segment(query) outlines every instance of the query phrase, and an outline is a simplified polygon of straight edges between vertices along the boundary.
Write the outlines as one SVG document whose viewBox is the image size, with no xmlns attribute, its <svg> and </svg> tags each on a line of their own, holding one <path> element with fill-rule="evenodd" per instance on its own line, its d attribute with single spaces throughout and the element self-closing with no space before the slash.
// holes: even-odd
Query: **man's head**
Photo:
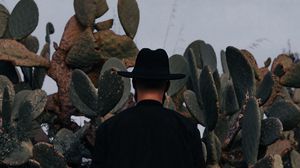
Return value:
<svg viewBox="0 0 300 168">
<path fill-rule="evenodd" d="M 169 80 L 172 80 L 184 78 L 186 76 L 183 74 L 170 74 L 169 67 L 169 62 L 167 53 L 163 49 L 151 50 L 147 48 L 143 48 L 139 53 L 137 57 L 135 66 L 132 72 L 123 71 L 119 71 L 118 74 L 124 77 L 133 78 L 133 86 L 136 91 L 137 95 L 137 101 L 141 100 L 141 94 L 149 96 L 145 98 L 158 97 L 154 95 L 150 96 L 152 92 L 163 96 L 160 98 L 163 98 L 164 94 L 168 89 L 170 84 Z"/>
</svg>

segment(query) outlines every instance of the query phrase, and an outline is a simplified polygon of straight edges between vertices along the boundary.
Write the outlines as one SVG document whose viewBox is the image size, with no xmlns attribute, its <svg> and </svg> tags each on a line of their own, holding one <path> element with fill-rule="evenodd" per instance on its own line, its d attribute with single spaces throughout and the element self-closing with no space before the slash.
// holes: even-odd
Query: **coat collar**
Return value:
<svg viewBox="0 0 300 168">
<path fill-rule="evenodd" d="M 143 100 L 138 102 L 136 106 L 162 106 L 162 102 L 161 104 L 159 101 L 148 99 L 150 100 Z"/>
</svg>

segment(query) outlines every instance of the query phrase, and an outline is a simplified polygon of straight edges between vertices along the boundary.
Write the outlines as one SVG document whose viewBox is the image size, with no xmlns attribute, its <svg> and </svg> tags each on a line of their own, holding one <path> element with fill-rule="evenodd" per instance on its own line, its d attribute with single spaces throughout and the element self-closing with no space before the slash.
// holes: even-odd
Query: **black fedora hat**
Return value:
<svg viewBox="0 0 300 168">
<path fill-rule="evenodd" d="M 143 48 L 138 54 L 136 61 L 135 66 L 132 72 L 122 71 L 118 71 L 118 74 L 124 77 L 131 78 L 149 79 L 166 80 L 172 80 L 184 78 L 186 76 L 183 74 L 170 74 L 169 67 L 169 61 L 168 56 L 165 50 L 162 49 L 152 50 L 148 48 Z"/>
</svg>

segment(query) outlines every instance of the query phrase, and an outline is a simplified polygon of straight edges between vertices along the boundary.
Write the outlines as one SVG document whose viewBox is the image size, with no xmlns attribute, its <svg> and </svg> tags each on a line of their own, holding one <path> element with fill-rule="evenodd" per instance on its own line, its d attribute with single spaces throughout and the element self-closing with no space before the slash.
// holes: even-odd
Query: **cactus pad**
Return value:
<svg viewBox="0 0 300 168">
<path fill-rule="evenodd" d="M 110 30 L 108 29 L 112 28 L 114 19 L 113 21 L 113 19 L 110 19 L 102 22 L 100 22 L 95 24 L 94 26 L 97 31 Z"/>
<path fill-rule="evenodd" d="M 291 166 L 295 168 L 300 167 L 300 155 L 297 151 L 293 150 L 290 152 L 291 165 L 293 165 Z"/>
<path fill-rule="evenodd" d="M 97 104 L 97 94 L 96 90 L 94 86 L 86 74 L 82 71 L 77 69 L 73 71 L 72 76 L 72 80 L 70 86 L 70 97 L 73 104 L 77 109 L 83 113 L 88 117 L 92 117 L 98 115 L 96 114 Z"/>
<path fill-rule="evenodd" d="M 195 63 L 196 67 L 202 69 L 203 67 L 202 59 L 201 58 L 200 45 L 201 45 L 206 42 L 200 40 L 197 40 L 193 41 L 193 42 L 189 44 L 184 53 L 184 56 L 185 58 L 190 57 L 189 54 L 190 50 L 193 50 L 194 56 Z"/>
<path fill-rule="evenodd" d="M 116 71 L 111 70 L 107 70 L 102 74 L 100 75 L 98 83 L 98 114 L 104 116 L 114 108 L 120 100 L 123 94 L 124 87 L 124 83 L 121 76 L 117 75 Z"/>
<path fill-rule="evenodd" d="M 281 156 L 277 155 L 268 155 L 258 161 L 253 167 L 254 168 L 283 168 L 283 166 Z"/>
<path fill-rule="evenodd" d="M 223 71 L 223 73 L 227 73 L 225 74 L 229 73 L 229 71 L 226 58 L 226 54 L 224 50 L 221 50 L 220 54 L 222 67 Z"/>
<path fill-rule="evenodd" d="M 21 141 L 23 142 L 18 142 L 17 148 L 16 146 L 11 153 L 6 157 L 5 158 L 2 162 L 7 165 L 12 166 L 18 166 L 23 164 L 27 162 L 32 156 L 32 150 L 33 146 L 31 142 L 32 141 Z"/>
<path fill-rule="evenodd" d="M 100 54 L 102 59 L 108 59 L 112 57 L 115 57 L 120 59 L 123 61 L 122 59 L 134 58 L 137 56 L 138 50 L 133 40 L 127 36 L 121 36 L 116 34 L 112 31 L 111 30 L 107 30 L 105 31 L 101 31 L 94 34 L 95 37 L 97 42 L 98 46 L 101 50 Z"/>
<path fill-rule="evenodd" d="M 122 77 L 124 84 L 123 94 L 120 100 L 117 104 L 112 110 L 112 113 L 118 112 L 124 105 L 127 101 L 130 96 L 131 87 L 131 83 L 129 78 Z M 104 65 L 102 66 L 101 73 L 102 74 L 108 70 L 115 69 L 113 70 L 120 71 L 127 71 L 126 67 L 123 64 L 118 58 L 110 58 L 110 59 L 106 61 Z"/>
<path fill-rule="evenodd" d="M 264 77 L 261 83 L 256 91 L 256 96 L 259 100 L 260 99 L 261 104 L 263 104 L 268 100 L 272 93 L 273 85 L 274 87 L 274 82 L 272 77 L 272 73 L 270 72 L 268 72 Z"/>
<path fill-rule="evenodd" d="M 175 95 L 176 93 L 184 87 L 189 76 L 189 69 L 188 64 L 184 57 L 180 55 L 174 55 L 169 58 L 170 68 L 170 73 L 178 73 L 185 74 L 186 76 L 185 78 L 178 80 L 174 80 L 170 82 L 170 87 L 168 91 L 168 95 L 171 96 Z"/>
<path fill-rule="evenodd" d="M 244 116 L 242 123 L 242 148 L 245 159 L 249 166 L 254 165 L 257 161 L 258 152 L 260 139 L 261 129 L 261 122 L 260 111 L 258 106 L 257 101 L 254 97 L 250 97 L 247 101 L 245 109 Z"/>
<path fill-rule="evenodd" d="M 213 131 L 211 132 L 204 132 L 203 138 L 203 142 L 204 142 L 207 149 L 207 164 L 212 164 L 210 165 L 218 164 L 220 160 L 221 156 L 221 144 L 218 138 Z"/>
<path fill-rule="evenodd" d="M 53 140 L 54 148 L 54 149 L 62 154 L 63 154 L 71 148 L 72 142 L 76 140 L 76 138 L 73 132 L 67 129 L 63 128 L 64 129 L 59 130 L 55 136 Z"/>
<path fill-rule="evenodd" d="M 100 17 L 108 11 L 108 6 L 106 0 L 95 0 L 96 6 L 96 11 L 95 15 L 97 19 L 98 18 Z"/>
<path fill-rule="evenodd" d="M 226 50 L 226 58 L 231 77 L 234 85 L 235 91 L 240 108 L 245 100 L 247 92 L 250 96 L 254 94 L 255 90 L 255 85 L 254 74 L 252 69 L 248 62 L 239 50 L 233 47 L 227 47 Z"/>
<path fill-rule="evenodd" d="M 273 117 L 278 118 L 282 123 L 284 131 L 285 130 L 290 130 L 297 126 L 297 125 L 300 121 L 300 109 L 297 105 L 290 101 L 284 100 L 276 100 L 267 110 L 266 108 L 265 114 L 269 117 Z"/>
<path fill-rule="evenodd" d="M 55 151 L 53 145 L 46 143 L 42 142 L 38 142 L 40 143 L 35 144 L 33 148 L 33 158 L 40 163 L 41 167 L 46 168 L 67 168 L 67 164 L 63 156 L 59 153 Z"/>
<path fill-rule="evenodd" d="M 50 35 L 54 33 L 55 31 L 53 24 L 50 22 L 49 21 L 46 25 L 46 32 L 45 41 L 50 44 Z"/>
<path fill-rule="evenodd" d="M 139 9 L 136 0 L 118 0 L 118 15 L 122 26 L 127 36 L 131 37 L 133 39 L 135 36 L 138 28 L 140 16 L 139 15 Z"/>
<path fill-rule="evenodd" d="M 87 26 L 92 26 L 96 17 L 96 1 L 94 0 L 74 0 L 74 5 L 75 15 L 77 19 L 82 25 L 82 26 L 89 27 Z"/>
<path fill-rule="evenodd" d="M 232 81 L 233 80 L 228 79 L 228 77 L 223 75 L 222 77 L 221 96 L 221 111 L 227 115 L 231 115 L 238 111 L 240 109 L 239 106 L 236 96 L 234 88 Z"/>
<path fill-rule="evenodd" d="M 204 115 L 204 111 L 199 105 L 196 95 L 193 91 L 189 90 L 186 90 L 183 94 L 185 103 L 188 110 L 191 114 L 198 122 L 200 124 L 203 126 L 206 126 L 205 121 Z"/>
<path fill-rule="evenodd" d="M 17 4 L 13 10 L 9 19 L 9 31 L 13 38 L 19 40 L 24 38 L 30 34 L 34 31 L 38 24 L 39 17 L 39 13 L 38 8 L 34 0 L 20 0 Z"/>
<path fill-rule="evenodd" d="M 0 38 L 3 36 L 7 28 L 7 27 L 9 16 L 10 15 L 8 10 L 1 4 L 0 5 Z"/>
<path fill-rule="evenodd" d="M 200 87 L 200 91 L 201 97 L 206 98 L 202 100 L 204 109 L 205 119 L 205 123 L 207 127 L 208 130 L 211 131 L 215 128 L 218 118 L 219 106 L 218 95 L 214 80 L 211 72 L 209 67 L 207 66 L 205 66 L 200 76 L 200 81 L 199 83 Z"/>
<path fill-rule="evenodd" d="M 39 42 L 37 38 L 37 37 L 30 35 L 20 41 L 28 50 L 34 53 L 37 53 L 39 49 Z"/>
<path fill-rule="evenodd" d="M 0 75 L 3 75 L 9 78 L 10 81 L 15 84 L 18 83 L 19 83 L 20 79 L 18 72 L 16 68 L 11 62 L 5 61 L 0 61 Z"/>
<path fill-rule="evenodd" d="M 212 72 L 214 72 L 217 68 L 217 64 L 216 55 L 213 48 L 210 44 L 206 43 L 201 43 L 200 48 L 200 53 L 203 64 L 203 68 L 204 66 L 208 66 L 210 67 Z"/>
<path fill-rule="evenodd" d="M 300 88 L 300 76 L 299 78 L 300 70 L 300 62 L 296 63 L 295 63 L 290 67 L 288 68 L 290 69 L 287 69 L 285 74 L 282 77 L 281 75 L 280 82 L 281 84 L 288 87 L 293 87 Z"/>
<path fill-rule="evenodd" d="M 12 107 L 13 99 L 14 101 L 15 92 L 13 84 L 11 82 L 6 76 L 0 75 L 0 111 L 1 109 L 0 113 L 2 110 L 2 101 L 4 98 L 4 94 L 5 90 L 7 90 L 10 104 Z"/>
<path fill-rule="evenodd" d="M 189 75 L 187 83 L 187 89 L 189 89 L 195 92 L 199 100 L 200 99 L 201 101 L 201 95 L 199 93 L 199 86 L 198 79 L 199 81 L 200 72 L 199 72 L 197 67 L 196 58 L 193 49 L 190 48 L 184 56 L 186 59 L 188 63 L 190 77 Z"/>
<path fill-rule="evenodd" d="M 260 144 L 266 146 L 271 144 L 277 140 L 282 136 L 283 131 L 283 127 L 281 122 L 279 119 L 271 117 L 268 118 L 263 120 L 262 119 L 261 127 L 261 131 Z"/>
<path fill-rule="evenodd" d="M 14 65 L 25 66 L 38 66 L 49 67 L 49 61 L 43 58 L 38 56 L 32 52 L 29 51 L 26 47 L 14 40 L 8 40 L 10 39 L 5 40 L 3 39 L 1 40 L 0 41 L 0 60 L 9 61 L 13 63 Z M 23 1 L 25 0 L 20 0 Z"/>
</svg>

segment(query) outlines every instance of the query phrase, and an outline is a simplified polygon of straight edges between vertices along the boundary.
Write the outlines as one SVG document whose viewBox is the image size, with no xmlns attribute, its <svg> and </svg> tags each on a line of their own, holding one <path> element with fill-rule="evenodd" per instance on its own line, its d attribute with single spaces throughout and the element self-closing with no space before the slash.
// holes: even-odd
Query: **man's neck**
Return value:
<svg viewBox="0 0 300 168">
<path fill-rule="evenodd" d="M 156 93 L 150 92 L 143 92 L 139 93 L 139 91 L 137 97 L 137 102 L 139 102 L 145 100 L 153 100 L 157 101 L 161 103 L 163 103 L 163 93 L 158 93 L 154 92 Z"/>
</svg>

